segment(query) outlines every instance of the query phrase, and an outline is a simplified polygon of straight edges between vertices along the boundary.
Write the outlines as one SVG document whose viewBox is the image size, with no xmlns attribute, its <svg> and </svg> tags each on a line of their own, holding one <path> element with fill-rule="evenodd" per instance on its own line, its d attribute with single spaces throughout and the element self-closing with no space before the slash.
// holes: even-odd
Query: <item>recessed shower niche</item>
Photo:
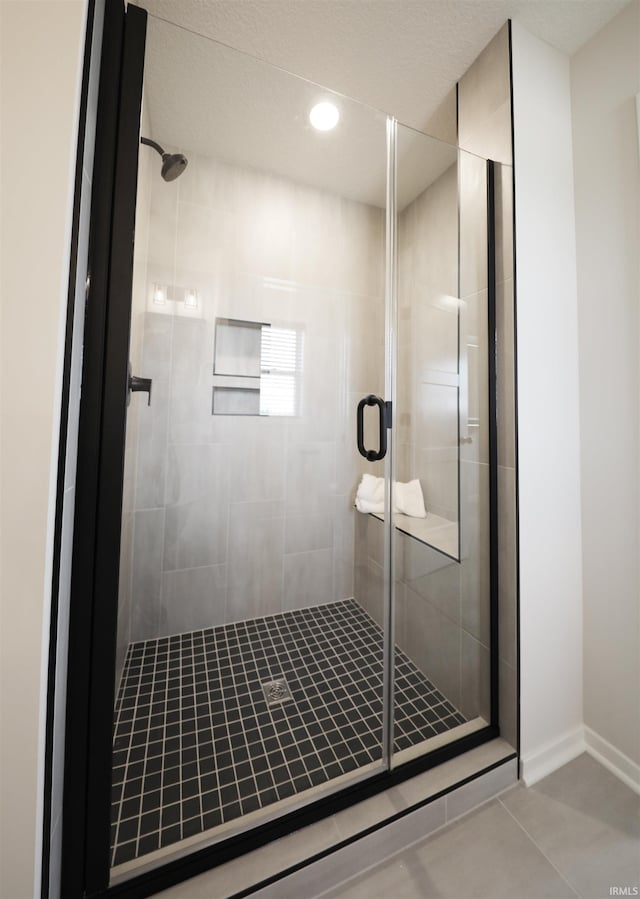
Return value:
<svg viewBox="0 0 640 899">
<path fill-rule="evenodd" d="M 219 846 L 224 853 L 251 834 L 366 783 L 425 768 L 496 735 L 497 703 L 492 672 L 495 608 L 492 604 L 490 455 L 491 167 L 486 161 L 403 125 L 386 115 L 153 16 L 147 16 L 141 120 L 134 122 L 137 186 L 128 355 L 135 373 L 154 382 L 150 406 L 136 398 L 121 412 L 124 442 L 111 765 L 111 877 L 114 884 L 198 847 Z M 329 95 L 340 112 L 335 129 L 320 133 L 308 125 L 309 110 Z M 152 146 L 138 144 L 140 133 L 186 161 L 176 179 L 167 182 Z M 153 306 L 154 285 L 188 285 L 198 305 L 175 301 Z M 268 702 L 264 684 L 287 684 L 286 702 Z M 355 502 L 366 484 L 375 485 L 371 508 Z"/>
<path fill-rule="evenodd" d="M 216 317 L 214 351 L 212 413 L 222 415 L 296 416 L 301 414 L 301 382 L 304 366 L 304 332 L 302 328 L 291 326 L 280 327 L 271 324 Z"/>
</svg>

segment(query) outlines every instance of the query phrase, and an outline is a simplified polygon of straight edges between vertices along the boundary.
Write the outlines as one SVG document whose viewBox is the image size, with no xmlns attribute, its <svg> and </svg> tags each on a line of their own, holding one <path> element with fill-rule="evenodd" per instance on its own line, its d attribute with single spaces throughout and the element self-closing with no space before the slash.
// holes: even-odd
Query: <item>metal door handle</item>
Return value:
<svg viewBox="0 0 640 899">
<path fill-rule="evenodd" d="M 383 459 L 387 451 L 387 439 L 386 430 L 391 427 L 391 404 L 386 402 L 376 395 L 369 395 L 360 400 L 357 409 L 357 444 L 360 454 L 369 461 L 375 461 Z M 378 406 L 379 412 L 379 450 L 367 450 L 364 445 L 364 412 L 365 406 L 374 406 Z"/>
</svg>

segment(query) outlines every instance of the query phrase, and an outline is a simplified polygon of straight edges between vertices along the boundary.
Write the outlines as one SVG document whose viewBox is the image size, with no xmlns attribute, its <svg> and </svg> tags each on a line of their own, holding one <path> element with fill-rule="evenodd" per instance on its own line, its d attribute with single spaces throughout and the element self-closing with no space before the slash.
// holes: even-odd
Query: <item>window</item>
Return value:
<svg viewBox="0 0 640 899">
<path fill-rule="evenodd" d="M 261 338 L 260 371 L 260 415 L 277 416 L 296 416 L 301 414 L 301 385 L 303 366 L 303 334 L 301 330 L 266 325 L 262 327 Z"/>
</svg>

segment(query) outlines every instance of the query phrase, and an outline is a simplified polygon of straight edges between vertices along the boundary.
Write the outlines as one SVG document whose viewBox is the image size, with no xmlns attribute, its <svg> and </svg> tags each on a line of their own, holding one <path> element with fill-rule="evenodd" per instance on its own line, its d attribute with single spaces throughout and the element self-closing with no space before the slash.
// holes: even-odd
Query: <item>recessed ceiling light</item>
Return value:
<svg viewBox="0 0 640 899">
<path fill-rule="evenodd" d="M 322 131 L 327 131 L 333 129 L 337 124 L 339 120 L 339 112 L 337 107 L 332 102 L 324 101 L 316 104 L 311 110 L 309 114 L 309 119 L 312 126 L 316 129 Z"/>
</svg>

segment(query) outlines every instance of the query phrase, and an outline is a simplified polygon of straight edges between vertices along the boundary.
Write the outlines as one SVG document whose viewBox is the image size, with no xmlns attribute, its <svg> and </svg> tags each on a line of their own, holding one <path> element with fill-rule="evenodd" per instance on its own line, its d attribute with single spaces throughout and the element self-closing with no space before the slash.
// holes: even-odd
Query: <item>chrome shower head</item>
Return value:
<svg viewBox="0 0 640 899">
<path fill-rule="evenodd" d="M 158 152 L 162 159 L 162 163 L 161 174 L 163 179 L 168 182 L 175 180 L 185 169 L 188 164 L 187 158 L 182 153 L 172 154 L 166 153 L 162 147 L 154 141 L 145 137 L 141 137 L 141 143 L 145 145 L 150 146 Z"/>
</svg>

